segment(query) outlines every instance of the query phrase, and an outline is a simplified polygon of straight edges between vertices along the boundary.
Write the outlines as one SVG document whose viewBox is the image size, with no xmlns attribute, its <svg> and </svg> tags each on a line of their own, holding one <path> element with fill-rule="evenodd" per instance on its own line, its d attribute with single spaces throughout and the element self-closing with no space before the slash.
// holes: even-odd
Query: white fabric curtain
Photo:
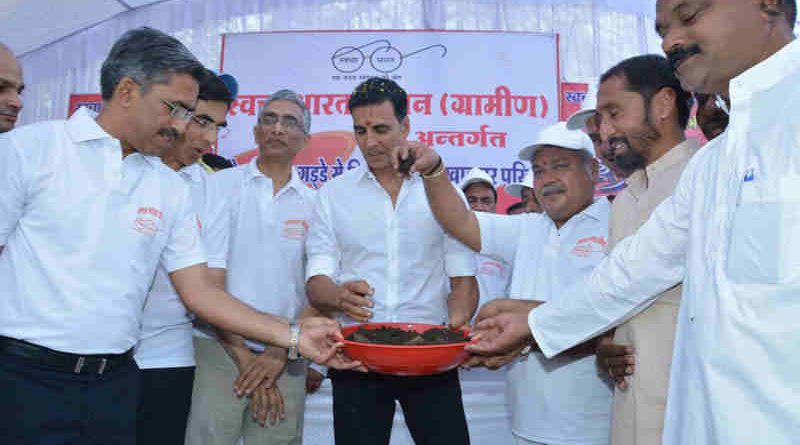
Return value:
<svg viewBox="0 0 800 445">
<path fill-rule="evenodd" d="M 21 56 L 26 87 L 20 124 L 66 117 L 69 94 L 99 92 L 99 69 L 112 43 L 128 29 L 145 25 L 157 28 L 175 36 L 185 43 L 203 63 L 212 68 L 219 68 L 222 33 L 297 30 L 429 29 L 515 31 L 559 33 L 563 80 L 592 82 L 607 68 L 626 57 L 647 52 L 660 52 L 659 41 L 653 30 L 655 0 L 271 0 L 168 0 L 163 2 L 135 9 Z M 298 53 L 298 64 L 303 62 L 301 49 Z M 536 57 L 519 53 L 516 57 Z"/>
</svg>

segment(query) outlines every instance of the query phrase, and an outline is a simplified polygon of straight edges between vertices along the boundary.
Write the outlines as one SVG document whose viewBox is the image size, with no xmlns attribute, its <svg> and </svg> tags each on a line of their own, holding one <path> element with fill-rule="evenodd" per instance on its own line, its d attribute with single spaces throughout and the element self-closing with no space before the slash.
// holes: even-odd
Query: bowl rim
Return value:
<svg viewBox="0 0 800 445">
<path fill-rule="evenodd" d="M 478 339 L 471 339 L 465 342 L 451 343 L 431 345 L 400 345 L 378 344 L 359 342 L 346 339 L 342 342 L 346 345 L 369 347 L 375 349 L 417 350 L 452 348 L 465 347 L 471 344 L 477 343 Z M 372 326 L 376 328 L 382 327 L 417 326 L 428 326 L 432 328 L 441 327 L 446 327 L 446 326 L 427 323 L 407 322 L 369 322 L 367 323 L 358 323 L 342 327 L 343 331 L 349 328 L 355 328 L 357 329 L 361 327 Z M 465 328 L 455 329 L 450 329 L 460 331 L 467 335 L 471 335 L 471 331 Z"/>
</svg>

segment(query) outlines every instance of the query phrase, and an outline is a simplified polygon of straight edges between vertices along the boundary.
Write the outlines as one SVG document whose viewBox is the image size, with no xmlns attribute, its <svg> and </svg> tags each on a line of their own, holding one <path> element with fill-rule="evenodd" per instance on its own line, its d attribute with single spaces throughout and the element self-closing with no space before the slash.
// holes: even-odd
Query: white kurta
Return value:
<svg viewBox="0 0 800 445">
<path fill-rule="evenodd" d="M 727 132 L 711 142 L 691 160 L 672 197 L 661 204 L 637 234 L 622 241 L 592 275 L 589 286 L 568 290 L 576 296 L 532 310 L 528 321 L 539 345 L 548 357 L 616 325 L 648 306 L 657 294 L 684 279 L 684 292 L 678 319 L 663 440 L 666 445 L 750 443 L 781 445 L 796 444 L 800 435 L 800 324 L 800 118 L 795 106 L 800 100 L 800 42 L 795 41 L 730 82 L 731 114 Z"/>
</svg>

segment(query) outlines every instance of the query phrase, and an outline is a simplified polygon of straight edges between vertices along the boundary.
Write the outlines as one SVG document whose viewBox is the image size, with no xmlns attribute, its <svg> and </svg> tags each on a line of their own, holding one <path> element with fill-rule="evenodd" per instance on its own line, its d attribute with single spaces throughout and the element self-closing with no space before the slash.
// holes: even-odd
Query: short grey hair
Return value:
<svg viewBox="0 0 800 445">
<path fill-rule="evenodd" d="M 205 68 L 185 46 L 175 38 L 155 29 L 147 27 L 141 27 L 127 32 L 115 42 L 101 68 L 101 91 L 103 100 L 110 100 L 116 87 L 125 76 L 140 84 L 142 92 L 147 92 L 151 85 L 168 83 L 172 74 L 188 74 L 200 83 L 206 74 Z"/>
<path fill-rule="evenodd" d="M 303 117 L 304 132 L 308 134 L 310 133 L 311 123 L 311 115 L 305 103 L 297 92 L 287 89 L 282 89 L 271 94 L 262 104 L 258 116 L 259 121 L 267 106 L 274 101 L 288 101 L 296 104 L 301 109 Z"/>
</svg>

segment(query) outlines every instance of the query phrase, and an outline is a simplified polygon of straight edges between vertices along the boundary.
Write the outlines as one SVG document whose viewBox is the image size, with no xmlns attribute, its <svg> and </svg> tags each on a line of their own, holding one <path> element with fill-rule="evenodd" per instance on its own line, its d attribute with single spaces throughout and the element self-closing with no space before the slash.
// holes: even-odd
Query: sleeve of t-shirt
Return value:
<svg viewBox="0 0 800 445">
<path fill-rule="evenodd" d="M 331 200 L 329 191 L 330 187 L 324 186 L 318 193 L 306 242 L 306 254 L 307 258 L 306 273 L 306 280 L 318 275 L 323 275 L 334 278 L 338 272 L 340 256 L 340 252 L 333 226 L 330 205 Z"/>
<path fill-rule="evenodd" d="M 205 201 L 205 218 L 202 236 L 208 258 L 208 267 L 213 268 L 226 268 L 230 231 L 230 215 L 231 197 L 227 192 L 229 188 L 225 185 L 231 182 L 229 177 L 235 171 L 229 170 L 212 174 L 207 183 Z"/>
<path fill-rule="evenodd" d="M 508 264 L 513 264 L 516 250 L 520 241 L 522 223 L 532 215 L 504 215 L 492 214 L 484 212 L 475 212 L 479 224 L 481 240 L 481 254 L 500 260 Z"/>
<path fill-rule="evenodd" d="M 175 190 L 180 190 L 178 201 L 176 205 L 176 220 L 171 227 L 166 246 L 162 252 L 161 261 L 168 273 L 195 265 L 207 262 L 204 247 L 200 237 L 199 221 L 189 192 L 189 188 L 184 182 Z"/>
<path fill-rule="evenodd" d="M 0 135 L 0 246 L 5 246 L 9 237 L 16 227 L 23 214 L 26 196 L 26 181 L 24 176 L 25 162 L 22 149 L 10 133 Z"/>
</svg>

